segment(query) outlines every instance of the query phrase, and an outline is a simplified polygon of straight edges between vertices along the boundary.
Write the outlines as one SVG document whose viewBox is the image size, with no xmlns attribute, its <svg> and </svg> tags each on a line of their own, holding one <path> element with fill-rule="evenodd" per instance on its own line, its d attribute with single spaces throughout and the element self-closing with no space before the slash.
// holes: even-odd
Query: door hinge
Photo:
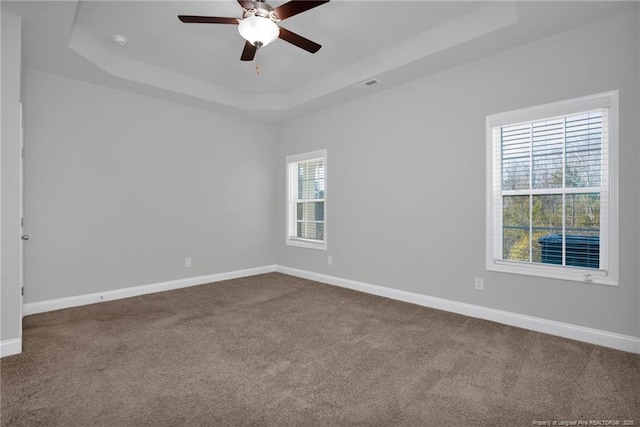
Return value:
<svg viewBox="0 0 640 427">
<path fill-rule="evenodd" d="M 21 287 L 21 296 L 24 296 L 24 287 Z"/>
<path fill-rule="evenodd" d="M 25 226 L 24 225 L 24 219 L 22 216 L 20 223 L 21 227 Z"/>
</svg>

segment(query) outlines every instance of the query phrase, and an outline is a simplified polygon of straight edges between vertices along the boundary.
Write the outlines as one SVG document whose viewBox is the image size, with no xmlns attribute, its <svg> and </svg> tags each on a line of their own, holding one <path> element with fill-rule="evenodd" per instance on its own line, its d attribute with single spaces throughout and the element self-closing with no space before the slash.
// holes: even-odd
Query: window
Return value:
<svg viewBox="0 0 640 427">
<path fill-rule="evenodd" d="M 487 116 L 487 269 L 497 271 L 606 284 L 617 284 L 618 259 L 617 190 L 617 120 L 618 92 L 616 91 L 526 109 Z"/>
<path fill-rule="evenodd" d="M 287 179 L 287 229 L 286 244 L 296 246 L 320 249 L 326 249 L 326 150 L 286 157 Z"/>
</svg>

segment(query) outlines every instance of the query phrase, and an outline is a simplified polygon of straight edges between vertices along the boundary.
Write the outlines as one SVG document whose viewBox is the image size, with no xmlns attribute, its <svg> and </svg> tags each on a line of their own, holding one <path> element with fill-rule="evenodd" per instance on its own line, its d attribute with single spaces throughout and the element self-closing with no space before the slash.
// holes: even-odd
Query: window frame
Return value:
<svg viewBox="0 0 640 427">
<path fill-rule="evenodd" d="M 299 154 L 287 156 L 285 164 L 286 192 L 286 208 L 285 241 L 286 245 L 305 248 L 323 250 L 327 250 L 327 158 L 327 150 L 323 149 L 315 151 Z M 295 228 L 297 221 L 296 215 L 291 215 L 298 211 L 291 206 L 297 204 L 298 198 L 292 199 L 292 192 L 290 174 L 290 164 L 319 159 L 323 159 L 324 171 L 324 194 L 322 199 L 316 199 L 323 201 L 323 223 L 324 227 L 323 236 L 323 240 L 319 240 L 302 238 L 291 235 L 291 231 Z"/>
<path fill-rule="evenodd" d="M 619 177 L 618 158 L 618 137 L 619 125 L 618 121 L 619 95 L 617 90 L 501 113 L 488 115 L 486 121 L 486 270 L 492 271 L 607 285 L 617 286 L 619 269 L 618 181 Z M 502 169 L 498 157 L 494 158 L 495 151 L 500 149 L 494 138 L 494 129 L 499 127 L 577 113 L 600 108 L 608 109 L 608 143 L 606 159 L 607 181 L 602 192 L 608 198 L 605 212 L 601 216 L 606 215 L 606 241 L 601 244 L 606 252 L 607 265 L 605 270 L 571 266 L 561 266 L 523 261 L 504 260 L 495 256 L 494 252 L 496 247 L 494 239 L 502 236 L 502 232 L 496 232 L 498 227 L 502 228 L 502 218 L 497 216 L 498 210 L 502 213 L 502 206 L 497 207 L 497 200 L 502 199 L 503 189 L 495 190 L 496 174 L 502 179 Z"/>
</svg>

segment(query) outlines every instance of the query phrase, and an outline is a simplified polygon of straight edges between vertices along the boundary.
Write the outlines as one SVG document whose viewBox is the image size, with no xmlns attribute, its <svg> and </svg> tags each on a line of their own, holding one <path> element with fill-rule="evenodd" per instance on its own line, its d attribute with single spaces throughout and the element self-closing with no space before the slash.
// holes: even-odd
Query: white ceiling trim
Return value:
<svg viewBox="0 0 640 427">
<path fill-rule="evenodd" d="M 278 94 L 248 94 L 239 92 L 179 73 L 108 52 L 98 41 L 78 27 L 74 26 L 69 40 L 68 47 L 106 72 L 113 76 L 211 102 L 245 110 L 279 110 L 287 108 L 286 95 Z"/>
<path fill-rule="evenodd" d="M 213 103 L 246 111 L 278 111 L 289 110 L 341 90 L 347 89 L 364 80 L 407 65 L 414 62 L 517 23 L 517 7 L 515 2 L 494 2 L 477 9 L 368 57 L 299 87 L 287 93 L 254 94 L 233 90 L 173 71 L 155 66 L 110 52 L 97 40 L 74 24 L 70 36 L 68 47 L 111 75 L 119 78 Z"/>
<path fill-rule="evenodd" d="M 379 52 L 369 57 L 327 75 L 295 90 L 290 95 L 290 107 L 297 106 L 344 88 L 350 88 L 363 81 L 409 64 L 435 54 L 517 23 L 517 6 L 515 2 L 495 2 L 482 7 L 464 15 Z"/>
</svg>

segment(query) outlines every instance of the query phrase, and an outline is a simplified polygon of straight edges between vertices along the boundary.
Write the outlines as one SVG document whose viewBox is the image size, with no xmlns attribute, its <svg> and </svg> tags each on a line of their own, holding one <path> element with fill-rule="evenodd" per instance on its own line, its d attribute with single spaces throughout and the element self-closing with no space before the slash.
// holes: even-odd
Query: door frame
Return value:
<svg viewBox="0 0 640 427">
<path fill-rule="evenodd" d="M 23 308 L 24 304 L 24 241 L 22 237 L 24 234 L 24 184 L 24 132 L 23 109 L 22 101 L 19 104 L 19 122 L 20 120 L 19 133 L 20 156 L 19 165 L 19 206 L 20 228 L 20 240 L 19 267 L 20 305 L 19 312 L 21 320 L 24 316 L 24 312 Z M 20 326 L 20 337 L 22 340 L 22 326 Z"/>
</svg>

